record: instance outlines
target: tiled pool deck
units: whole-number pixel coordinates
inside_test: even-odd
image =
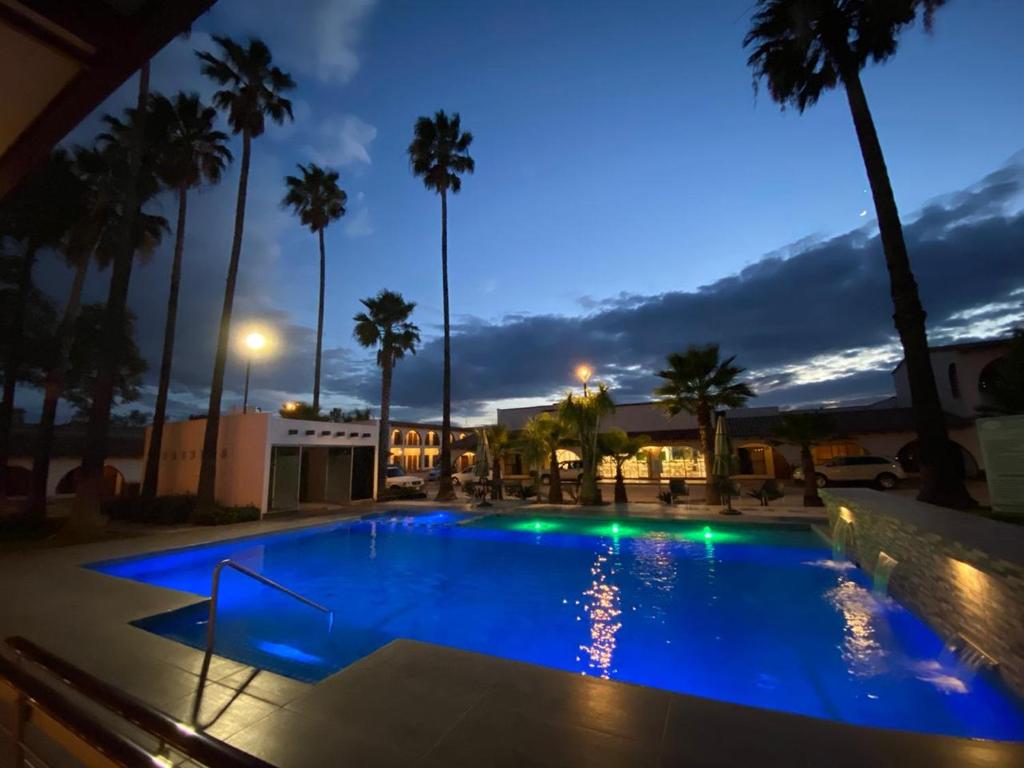
[[[199,721],[211,733],[280,766],[724,766],[729,765],[798,766],[1024,766],[1024,744],[985,742],[875,730],[690,697],[627,684],[601,680],[409,640],[397,640],[313,687],[218,657],[211,666]],[[202,653],[131,626],[133,620],[196,602],[194,595],[114,578],[80,567],[86,563],[231,538],[324,523],[345,515],[312,519],[262,522],[212,529],[195,529],[1,557],[0,575],[6,591],[0,610],[0,636],[23,635],[162,710],[187,721],[198,682]],[[633,505],[614,514],[698,517],[704,510]],[[742,522],[791,516],[770,508],[739,518]],[[533,505],[517,511],[537,515],[543,509]]]

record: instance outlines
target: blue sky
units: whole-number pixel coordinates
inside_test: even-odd
[[[309,399],[317,272],[315,239],[278,206],[284,174],[310,159],[338,168],[350,201],[348,216],[328,230],[327,404],[377,404],[372,356],[351,342],[351,320],[360,299],[386,287],[414,299],[427,346],[397,372],[398,415],[428,418],[439,413],[440,373],[435,342],[440,323],[439,200],[410,175],[405,151],[415,117],[441,108],[462,113],[478,168],[449,208],[451,292],[456,323],[456,411],[466,418],[487,419],[496,403],[548,397],[570,383],[571,362],[584,356],[621,389],[622,401],[644,398],[657,360],[688,343],[718,341],[764,385],[764,403],[870,399],[888,394],[893,350],[885,283],[877,280],[881,254],[870,242],[874,215],[844,93],[830,93],[804,115],[782,111],[763,93],[755,98],[741,43],[752,2],[425,2],[373,0],[222,0],[195,25],[191,39],[174,41],[153,63],[154,89],[212,91],[199,75],[191,50],[210,48],[209,33],[266,38],[280,66],[296,76],[295,122],[256,141],[238,326],[253,319],[280,330],[282,354],[260,364],[256,398],[269,408],[288,396]],[[915,261],[929,307],[935,329],[950,338],[1002,330],[1024,316],[1024,249],[1018,238],[1024,137],[1024,63],[1018,30],[1024,29],[1024,4],[1010,0],[953,0],[937,14],[933,36],[911,28],[893,61],[867,69],[864,79],[902,213],[909,223],[936,199],[947,216],[939,233],[920,247],[963,236],[968,250],[990,234],[976,229],[979,214],[951,214],[963,189],[993,193],[981,223],[1008,224],[979,290],[943,278],[952,261]],[[231,168],[218,189],[198,195],[185,253],[184,340],[177,354],[173,406],[180,414],[203,409],[229,242],[237,168]],[[843,321],[828,270],[790,297],[779,256],[829,254],[844,246],[865,275],[850,299],[873,310],[861,334],[824,334],[795,348],[784,334],[799,333],[802,313]],[[150,263],[137,269],[132,291],[142,349],[156,372],[170,242]],[[702,296],[721,295],[738,281],[749,290],[732,301],[700,302]],[[988,305],[981,329],[950,316]],[[51,266],[43,282],[59,298],[67,277]],[[99,111],[115,111],[131,101],[131,81]],[[773,269],[781,271],[770,298],[756,282]],[[71,138],[86,143],[96,131],[95,114]],[[981,181],[1002,168],[1010,181],[1001,188]],[[103,297],[105,276],[96,276],[89,290],[96,301]],[[238,360],[228,376],[228,389],[240,389]],[[843,374],[814,383],[810,368]]]

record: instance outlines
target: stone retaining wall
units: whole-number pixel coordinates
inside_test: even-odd
[[[873,575],[881,551],[898,561],[889,581],[889,595],[927,622],[946,640],[965,639],[996,662],[1003,678],[1019,694],[1024,696],[1024,528],[867,489],[840,489],[821,492],[828,509],[829,533],[835,536],[837,521],[845,530],[847,556]]]

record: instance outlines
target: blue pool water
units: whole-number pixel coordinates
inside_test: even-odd
[[[865,725],[981,738],[1024,739],[1024,707],[992,678],[968,671],[944,650],[941,640],[922,621],[889,600],[875,599],[862,571],[830,560],[830,552],[811,531],[721,525],[579,523],[496,518],[472,521],[446,511],[414,517],[396,514],[92,565],[103,573],[207,596],[215,563],[227,556],[335,610],[334,620],[228,569],[223,575],[217,653],[303,680],[317,681],[397,638],[410,638],[591,675],[728,701]],[[207,601],[136,622],[145,629],[196,647],[204,647]]]

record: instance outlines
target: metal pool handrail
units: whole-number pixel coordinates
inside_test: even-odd
[[[211,589],[210,605],[207,630],[206,654],[208,659],[214,647],[218,604],[218,598],[221,574],[224,568],[231,568],[267,586],[277,590],[311,607],[329,615],[333,619],[332,610],[300,594],[265,576],[230,559],[225,559],[217,563],[213,571]]]
[[[325,606],[310,599],[257,572],[230,559],[223,559],[214,567],[212,578],[205,653],[192,712],[193,722],[197,721],[203,692],[215,644],[219,589],[222,571],[226,568],[230,568],[315,609],[327,614],[329,618],[329,627],[333,625],[333,611]]]

